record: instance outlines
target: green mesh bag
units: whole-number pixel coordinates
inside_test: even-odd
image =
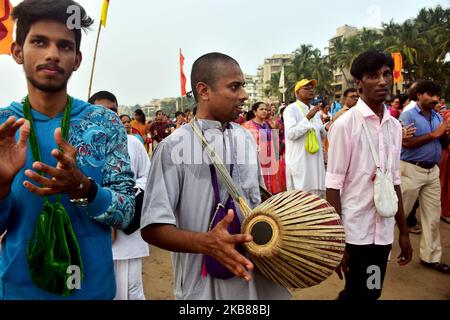
[[[44,197],[44,205],[37,219],[36,224],[35,231],[27,246],[27,255],[30,275],[32,280],[39,288],[58,295],[67,296],[71,294],[73,290],[70,282],[68,281],[71,276],[69,266],[78,266],[80,271],[80,282],[83,277],[83,270],[81,256],[79,246],[68,214],[61,202],[61,196],[57,194],[55,203],[51,203],[47,197]],[[28,97],[24,101],[24,115],[26,119],[30,121],[30,146],[35,161],[41,161],[41,157],[37,137],[35,133]],[[70,121],[70,117],[72,102],[71,97],[68,97],[68,104],[65,109],[62,122],[62,133],[65,140],[67,140]]]

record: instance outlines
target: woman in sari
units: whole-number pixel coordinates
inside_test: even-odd
[[[244,126],[253,136],[258,146],[259,152],[259,157],[261,164],[262,172],[267,189],[270,193],[275,194],[284,191],[282,187],[282,182],[281,171],[279,165],[279,156],[278,152],[279,148],[279,138],[277,130],[272,131],[266,120],[268,114],[267,105],[262,102],[257,102],[251,107],[255,117],[251,120],[246,122]]]
[[[282,113],[287,105],[283,104],[280,108],[280,113],[278,116],[276,104],[271,103],[268,112],[268,117],[267,121],[273,132],[277,132],[278,134],[278,143],[274,143],[275,151],[279,158],[279,176],[281,180],[281,191],[286,191],[285,160],[284,158],[285,154],[285,144],[284,127],[284,123],[282,117]],[[271,140],[276,141],[277,139],[273,139]]]

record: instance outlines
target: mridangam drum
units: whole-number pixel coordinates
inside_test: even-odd
[[[342,260],[345,247],[345,237],[344,230],[339,217],[334,208],[326,201],[314,195],[300,191],[288,191],[273,196],[254,209],[245,219],[242,224],[241,232],[253,235],[253,241],[245,246],[250,259],[255,265],[266,277],[287,288],[306,288],[320,283],[330,276]]]

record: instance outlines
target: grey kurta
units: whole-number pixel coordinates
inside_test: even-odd
[[[184,125],[160,143],[153,154],[149,176],[146,188],[141,221],[141,228],[151,224],[172,224],[181,229],[197,232],[207,232],[214,203],[214,196],[211,180],[208,155],[202,148],[190,125]],[[227,280],[201,276],[203,254],[173,253],[175,299],[287,299],[291,297],[288,290],[266,279],[257,271],[253,272],[253,280],[248,283],[237,276]],[[255,142],[249,133],[238,125],[232,124],[232,130],[222,131],[220,122],[200,119],[197,123],[202,130],[207,140],[217,151],[228,168],[231,161],[235,164],[233,170],[233,180],[252,208],[260,203],[259,180],[262,180]],[[228,193],[224,185],[219,181],[222,204],[226,201]],[[237,207],[241,223],[244,217]],[[234,151],[231,157],[230,141]]]

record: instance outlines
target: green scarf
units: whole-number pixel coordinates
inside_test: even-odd
[[[30,275],[34,283],[40,288],[47,291],[64,296],[69,296],[72,292],[74,287],[70,280],[70,266],[78,266],[80,270],[80,282],[83,277],[83,270],[79,246],[68,214],[61,202],[61,195],[57,194],[55,203],[50,202],[47,196],[44,197],[44,202],[43,207],[37,219],[34,234],[28,243],[27,249],[27,253]],[[28,96],[26,98],[23,106],[24,116],[30,123],[30,132],[29,141],[34,161],[41,161],[41,155],[39,147],[39,143],[34,128]],[[63,138],[67,141],[70,122],[70,117],[72,105],[72,98],[68,95],[68,103],[64,112],[61,126]]]

